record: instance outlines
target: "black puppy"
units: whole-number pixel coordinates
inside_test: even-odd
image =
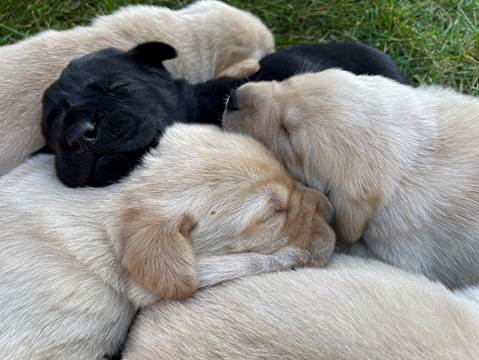
[[[297,74],[308,72],[316,72],[332,68],[340,68],[358,75],[366,74],[371,75],[381,75],[395,80],[404,84],[412,84],[400,70],[394,61],[386,54],[378,50],[360,43],[342,43],[330,42],[319,44],[294,46],[268,55],[260,61],[260,70],[250,78],[251,81],[281,81]]]
[[[175,122],[194,122],[219,124],[228,93],[236,85],[235,81],[229,80],[210,81],[202,84],[193,85],[182,79],[173,79],[161,62],[176,57],[176,52],[171,46],[161,43],[145,43],[126,52],[111,48],[98,51],[72,61],[65,69],[58,80],[50,86],[44,94],[43,105],[42,127],[48,150],[56,154],[56,170],[59,178],[66,186],[75,187],[87,185],[96,186],[105,186],[116,182],[136,166],[145,152],[157,143],[159,138],[166,127]]]

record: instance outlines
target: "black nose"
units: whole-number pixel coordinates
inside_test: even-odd
[[[94,123],[90,121],[80,121],[69,128],[65,134],[65,138],[68,145],[72,148],[79,151],[87,149],[91,144],[95,142],[97,134],[96,127]]]
[[[238,110],[239,110],[238,101],[237,94],[236,96],[236,91],[233,91],[228,99],[227,106],[227,110],[233,111]]]

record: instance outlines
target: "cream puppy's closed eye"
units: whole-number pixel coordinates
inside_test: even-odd
[[[262,82],[243,85],[235,92],[223,118],[224,128],[250,134],[263,143],[279,157],[294,176],[309,186],[327,192],[334,208],[338,241],[350,246],[362,238],[369,249],[371,255],[411,271],[420,272],[453,288],[479,283],[479,224],[477,220],[479,213],[479,169],[476,159],[479,154],[479,100],[435,87],[412,88],[379,76],[357,76],[341,70],[327,70],[319,73],[299,75],[282,82]]]

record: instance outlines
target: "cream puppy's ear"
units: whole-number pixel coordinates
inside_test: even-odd
[[[306,195],[304,196],[311,197],[316,197],[318,200],[317,205],[317,211],[328,223],[332,220],[334,213],[333,207],[332,206],[328,198],[322,193],[314,189],[310,188],[306,188]]]
[[[170,299],[181,299],[190,296],[197,288],[197,281],[194,255],[188,234],[193,225],[192,218],[186,214],[174,220],[151,215],[137,207],[128,207],[122,212],[120,233],[121,243],[121,262],[134,279],[140,283],[147,289],[161,298]]]
[[[372,218],[377,208],[381,201],[381,195],[365,194],[362,196],[351,197],[345,194],[340,194],[333,191],[330,194],[331,200],[335,208],[335,229],[338,242],[348,246],[352,245],[360,239],[368,223]]]
[[[306,188],[304,199],[304,203],[310,202],[315,204],[315,212],[313,216],[311,235],[312,236],[310,249],[312,256],[311,266],[324,266],[329,259],[334,249],[336,239],[336,235],[329,225],[333,217],[334,211],[327,197],[322,193],[316,190],[310,188]]]
[[[217,79],[243,79],[248,77],[252,75],[258,71],[260,67],[258,60],[251,58],[242,61],[231,66],[225,69],[220,71],[215,77]]]

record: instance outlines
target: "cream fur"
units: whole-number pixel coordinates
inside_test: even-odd
[[[176,77],[182,77],[192,82],[200,82],[216,77],[242,77],[253,74],[259,67],[258,60],[274,50],[274,41],[271,33],[259,19],[247,12],[235,8],[218,1],[203,0],[176,11],[164,7],[146,6],[127,6],[110,15],[99,17],[89,26],[76,27],[66,31],[46,31],[18,43],[0,48],[0,67],[4,75],[0,84],[0,177],[44,145],[40,127],[41,115],[41,100],[43,93],[50,84],[59,77],[62,70],[72,59],[105,47],[114,47],[126,50],[140,43],[150,41],[161,41],[173,46],[178,51],[178,58],[165,62],[166,68]]]
[[[224,126],[246,132],[261,140],[281,158],[293,174],[307,184],[327,193],[335,209],[338,240],[349,246],[363,237],[371,255],[407,270],[422,273],[454,289],[479,283],[479,152],[479,99],[437,87],[412,88],[378,76],[358,76],[339,70],[329,70],[320,73],[299,75],[281,83],[261,83],[244,85],[237,92],[240,111],[225,113]]]
[[[337,255],[326,269],[303,269],[242,279],[197,292],[193,298],[181,303],[162,302],[145,309],[135,323],[128,339],[124,360],[194,359],[199,360],[219,359],[318,360],[395,360],[399,359],[418,360],[470,360],[479,358],[479,305],[463,297],[455,295],[439,284],[376,261]]]
[[[225,133],[213,126],[175,125],[167,130],[158,147],[145,157],[143,164],[122,182],[105,188],[66,188],[55,178],[52,155],[39,155],[27,161],[0,179],[0,353],[4,360],[56,359],[94,360],[117,350],[137,309],[153,302],[159,298],[182,298],[191,295],[196,289],[241,276],[281,270],[310,263],[322,266],[328,259],[334,247],[334,235],[323,216],[329,216],[329,204],[324,196],[293,181],[285,170],[261,144],[246,136]]]

